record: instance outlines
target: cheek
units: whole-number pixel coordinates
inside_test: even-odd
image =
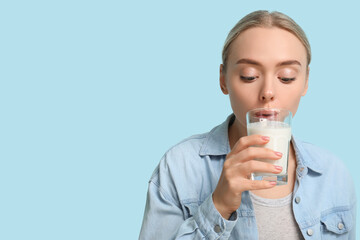
[[[244,86],[243,84],[239,84],[236,82],[234,83],[232,83],[230,88],[229,91],[229,96],[232,103],[233,104],[244,106],[248,105],[252,100],[252,99],[255,96],[253,91],[249,88],[251,86]]]
[[[229,94],[230,102],[232,109],[238,119],[241,121],[245,119],[245,115],[247,111],[254,108],[258,106],[257,94],[256,93],[254,89],[254,85],[248,84],[250,85],[238,84],[234,83],[236,84],[232,84],[229,90]]]
[[[279,96],[281,99],[280,101],[287,104],[284,107],[288,109],[295,115],[301,99],[303,91],[302,90],[300,91],[301,88],[300,87],[298,88],[294,88],[296,89],[286,91],[286,93]]]

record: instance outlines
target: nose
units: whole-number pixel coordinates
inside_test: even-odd
[[[274,94],[272,90],[266,90],[268,91],[264,91],[261,95],[261,100],[266,102],[274,100]]]
[[[266,102],[273,101],[275,97],[275,90],[272,82],[270,81],[265,81],[262,89],[261,90],[260,95],[260,99],[262,102]]]

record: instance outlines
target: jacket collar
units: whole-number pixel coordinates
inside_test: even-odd
[[[213,156],[226,155],[230,152],[230,148],[228,134],[228,128],[230,124],[232,124],[235,119],[235,115],[231,113],[223,123],[213,128],[207,135],[200,149],[199,156]],[[299,140],[292,136],[292,141],[294,148],[296,156],[298,166],[302,166],[308,168],[317,173],[323,173],[323,167],[319,165],[317,160],[315,156],[304,149],[303,142]]]
[[[204,141],[199,153],[200,156],[213,155],[225,155],[229,153],[230,152],[230,148],[228,134],[228,130],[229,124],[231,124],[235,119],[235,115],[231,113],[223,123],[217,126],[210,131]]]
[[[294,147],[295,152],[298,166],[303,166],[307,168],[308,168],[314,172],[321,174],[324,172],[324,167],[319,164],[319,160],[316,153],[307,151],[305,145],[304,147],[304,143],[293,136],[292,138],[292,142]]]

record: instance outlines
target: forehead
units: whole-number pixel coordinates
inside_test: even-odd
[[[242,58],[246,58],[253,59],[260,62],[265,63],[279,62],[291,59],[298,60],[304,67],[306,64],[306,49],[300,40],[293,34],[285,30],[275,27],[267,28],[259,27],[255,27],[246,30],[239,35],[232,43],[230,47],[229,57],[229,61],[232,62]]]

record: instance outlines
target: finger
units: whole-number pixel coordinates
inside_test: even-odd
[[[276,186],[276,182],[272,181],[260,180],[247,180],[246,185],[247,190],[256,190],[267,189],[272,188]]]
[[[282,157],[282,153],[280,152],[274,151],[268,148],[256,147],[249,147],[244,150],[238,153],[233,155],[225,161],[225,163],[231,165],[239,163],[242,163],[251,160],[258,159],[277,160],[281,158]]]
[[[233,148],[229,154],[230,155],[235,154],[251,146],[256,145],[263,145],[269,142],[270,138],[268,136],[258,135],[251,135],[249,136],[241,137],[236,143]]]
[[[244,163],[241,163],[231,167],[231,168],[227,169],[227,171],[226,175],[230,178],[245,179],[250,179],[251,173],[258,172],[270,173],[274,174],[278,174],[282,172],[282,167],[269,163],[256,160],[252,160]]]
[[[239,171],[244,177],[248,176],[252,173],[257,172],[262,172],[269,173],[278,174],[282,172],[282,167],[270,163],[258,161],[259,160],[251,160],[242,164],[237,167]]]

